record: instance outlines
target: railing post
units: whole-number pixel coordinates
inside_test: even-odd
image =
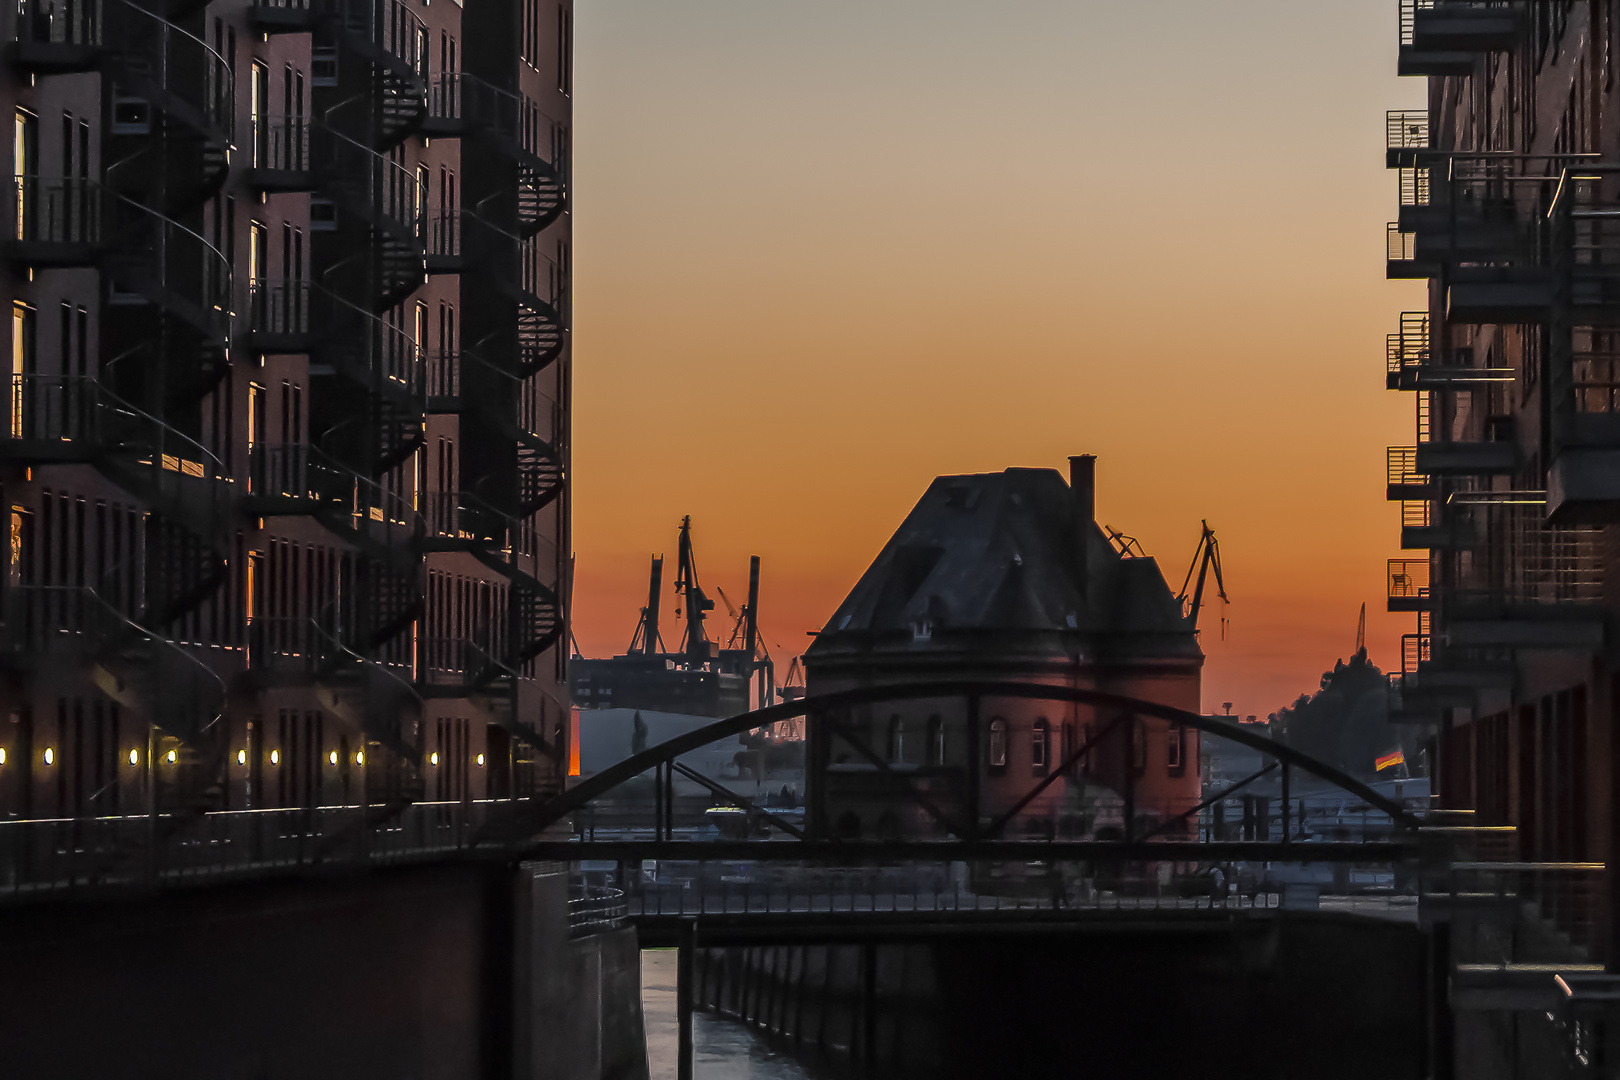
[[[968,839],[977,838],[980,829],[981,813],[982,749],[980,727],[980,695],[975,692],[969,692],[966,699],[967,797],[967,819],[965,825]]]
[[[693,1080],[695,1073],[693,1027],[695,956],[697,937],[697,922],[695,918],[683,918],[680,923],[678,946],[677,979],[678,1049],[677,1080]]]
[[[1135,841],[1135,784],[1136,724],[1134,717],[1128,715],[1120,726],[1122,737],[1124,771],[1123,788],[1124,793],[1123,814],[1123,835],[1127,843]]]
[[[1281,839],[1282,843],[1288,843],[1290,839],[1291,804],[1290,797],[1290,769],[1287,762],[1283,762],[1281,766]]]

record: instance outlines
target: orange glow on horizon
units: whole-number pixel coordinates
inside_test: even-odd
[[[1395,77],[1396,5],[1200,4],[1060,5],[1023,0],[990,7],[952,0],[773,5],[707,0],[691,6],[597,5],[579,11],[575,236],[573,480],[574,632],[587,656],[623,653],[646,599],[648,554],[666,555],[663,638],[671,649],[680,640],[669,589],[679,518],[692,514],[701,581],[718,604],[707,630],[723,644],[732,627],[714,586],[741,604],[750,553],[762,556],[761,626],[781,677],[936,475],[1066,464],[1068,454],[1098,454],[1098,519],[1139,539],[1178,589],[1206,517],[1220,538],[1232,623],[1223,642],[1216,604],[1203,617],[1205,711],[1265,715],[1318,688],[1321,673],[1352,652],[1362,603],[1373,663],[1396,670],[1413,617],[1384,612],[1385,558],[1400,556],[1398,508],[1384,502],[1384,446],[1413,442],[1413,398],[1383,389],[1384,338],[1403,309],[1422,306],[1423,283],[1384,281],[1384,232],[1398,189],[1383,160],[1383,110],[1421,102],[1422,83]]]

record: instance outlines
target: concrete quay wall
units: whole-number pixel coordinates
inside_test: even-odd
[[[0,909],[0,1074],[19,1080],[353,1080],[376,1077],[409,1080],[646,1080],[635,933],[630,929],[570,938],[566,871],[547,865],[460,864],[253,883],[95,902],[51,902]]]

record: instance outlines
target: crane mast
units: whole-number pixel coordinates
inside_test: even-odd
[[[1202,534],[1186,577],[1180,594],[1177,599],[1183,608],[1184,616],[1195,631],[1209,572],[1213,567],[1218,597],[1225,602],[1230,602],[1224,590],[1218,543],[1215,533],[1206,521],[1202,521]],[[1196,572],[1196,584],[1189,599],[1188,590]]]
[[[690,534],[691,524],[690,516],[685,516],[679,530],[678,568],[674,588],[682,596],[685,609],[686,629],[683,651],[689,661],[700,663],[708,661],[715,651],[704,630],[703,625],[707,612],[713,610],[714,602],[709,600],[699,585]]]

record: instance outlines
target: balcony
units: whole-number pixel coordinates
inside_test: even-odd
[[[268,115],[251,118],[248,170],[245,178],[248,188],[263,193],[314,191],[316,181],[310,155],[311,119],[301,115]]]
[[[1545,493],[1492,491],[1453,496],[1453,511],[1467,518],[1474,539],[1470,551],[1457,561],[1455,579],[1440,595],[1439,616],[1448,648],[1598,648],[1603,644],[1606,617],[1601,528],[1553,526],[1545,522]]]
[[[100,63],[103,19],[101,0],[18,0],[15,11],[13,46],[9,58],[19,71],[39,75],[51,75],[91,71]]]
[[[267,35],[286,33],[311,33],[321,25],[326,5],[314,0],[254,0],[248,11],[248,22],[250,27],[257,32]]]
[[[1426,279],[1437,275],[1440,270],[1439,261],[1432,258],[1420,260],[1418,256],[1417,234],[1413,232],[1403,231],[1399,222],[1389,222],[1386,228],[1386,248],[1387,254],[1386,277],[1391,280],[1404,279]]]
[[[1429,346],[1428,317],[1426,312],[1408,312],[1401,315],[1402,332],[1387,335],[1386,389],[1401,391],[1440,391],[1470,388],[1482,384],[1513,381],[1516,376],[1515,369],[1508,367],[1475,367],[1472,349],[1456,349],[1439,354]],[[1408,331],[1409,322],[1421,326],[1421,330]]]
[[[1426,501],[1435,497],[1437,492],[1432,477],[1419,471],[1417,464],[1417,448],[1412,446],[1386,448],[1386,477],[1387,485],[1386,500],[1391,501],[1402,501],[1411,500]]]
[[[1472,75],[1476,59],[1487,52],[1511,50],[1521,33],[1521,6],[1511,0],[1399,0],[1399,45],[1398,74],[1406,76]]]
[[[1416,167],[1425,151],[1431,150],[1431,134],[1428,110],[1391,110],[1386,113],[1386,166],[1391,169]]]
[[[1387,562],[1387,610],[1391,612],[1420,612],[1430,610],[1431,606],[1429,585],[1431,564],[1429,560],[1392,559]]]
[[[14,374],[12,378],[8,440],[1,454],[10,461],[32,464],[65,463],[92,463],[101,452],[100,429],[102,402],[99,383],[88,377],[24,374]]]
[[[14,229],[5,244],[7,257],[17,264],[37,269],[94,266],[102,255],[104,192],[98,183],[87,179],[33,176],[13,177],[11,206],[15,214]]]
[[[1554,348],[1550,364],[1549,398],[1553,408],[1551,429],[1553,458],[1547,478],[1549,521],[1560,524],[1610,524],[1620,521],[1620,332],[1601,326],[1574,326],[1567,341]]]

